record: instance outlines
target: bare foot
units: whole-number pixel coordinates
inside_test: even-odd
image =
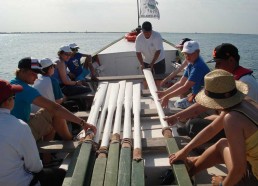
[[[218,176],[214,175],[213,177],[212,175],[212,181],[211,182],[213,186],[219,186],[225,178],[225,176]]]

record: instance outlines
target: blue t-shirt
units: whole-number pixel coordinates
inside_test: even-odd
[[[63,95],[60,87],[59,84],[58,80],[52,77],[50,77],[52,85],[53,91],[53,93],[56,101],[57,100],[63,98]]]
[[[67,61],[66,64],[71,73],[72,73],[76,76],[75,77],[79,76],[82,72],[82,70],[83,68],[81,63],[80,60],[82,58],[82,54],[81,53],[77,53]]]
[[[17,78],[14,79],[9,82],[12,84],[17,84],[22,86],[23,87],[23,91],[16,93],[15,98],[15,102],[14,107],[11,112],[11,114],[27,123],[29,122],[31,110],[31,105],[33,101],[36,97],[41,96],[39,92],[34,88],[28,85],[28,84],[21,80]]]
[[[191,81],[195,82],[194,86],[192,88],[192,93],[196,95],[203,87],[204,85],[204,77],[208,72],[209,74],[210,70],[207,65],[201,57],[198,57],[194,64],[189,64],[184,72],[183,76],[187,78],[190,82]]]

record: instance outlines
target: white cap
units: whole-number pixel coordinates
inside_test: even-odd
[[[39,61],[41,62],[39,62],[43,70],[43,68],[46,68],[52,65],[55,65],[55,63],[53,63],[51,59],[47,58],[44,58]]]
[[[199,45],[198,42],[194,41],[187,41],[189,42],[185,42],[183,48],[182,52],[184,53],[191,54],[195,52],[195,51],[199,49]]]
[[[80,47],[75,43],[71,43],[73,44],[69,44],[69,46],[71,49],[75,49]]]
[[[59,52],[63,51],[64,52],[68,52],[66,53],[72,52],[69,46],[61,46],[59,50]]]

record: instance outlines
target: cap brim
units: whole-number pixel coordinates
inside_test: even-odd
[[[45,72],[39,69],[29,69],[38,74],[45,74]]]

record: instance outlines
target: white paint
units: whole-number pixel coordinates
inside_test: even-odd
[[[131,136],[131,117],[132,101],[132,97],[133,83],[131,82],[127,82],[126,85],[125,94],[124,111],[125,109],[124,120],[123,136],[124,140],[125,138],[129,138],[130,140]]]
[[[134,124],[134,134],[133,132],[134,140],[134,149],[139,148],[141,149],[141,133],[140,118],[141,102],[140,103],[141,97],[141,87],[139,83],[133,85],[133,106]]]
[[[117,101],[117,106],[116,110],[114,126],[113,130],[113,134],[120,134],[121,130],[121,123],[122,111],[122,107],[124,102],[124,98],[125,92],[126,81],[120,81],[119,84],[119,91]]]
[[[154,100],[158,113],[162,127],[168,127],[168,123],[163,119],[165,116],[164,112],[160,103],[159,100],[157,93],[157,88],[151,71],[149,70],[151,69],[144,69],[143,72],[149,88],[150,90],[150,92]]]
[[[109,86],[111,86],[111,91],[109,96],[108,109],[108,113],[106,121],[103,135],[102,139],[101,146],[105,146],[105,147],[109,146],[110,137],[111,131],[114,112],[116,108],[116,102],[119,90],[119,83],[110,83]]]

